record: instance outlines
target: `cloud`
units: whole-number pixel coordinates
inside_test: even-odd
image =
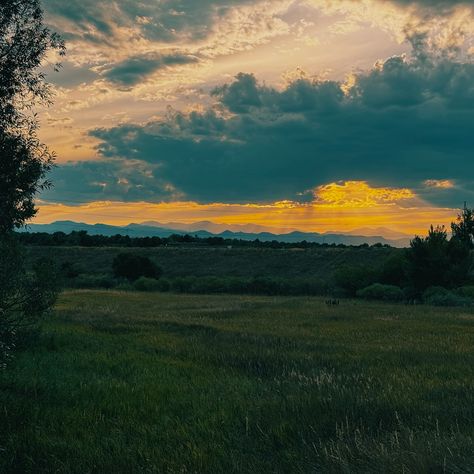
[[[333,181],[368,181],[382,186],[417,188],[433,201],[449,205],[473,196],[468,189],[469,176],[474,176],[474,164],[471,158],[474,141],[472,126],[474,118],[474,64],[445,61],[408,60],[401,57],[394,57],[368,71],[355,76],[349,86],[343,82],[299,79],[280,90],[261,84],[251,75],[239,74],[234,81],[215,90],[213,107],[189,113],[175,112],[162,119],[143,125],[128,124],[108,129],[97,129],[90,134],[101,142],[97,150],[105,158],[138,160],[153,165],[154,177],[170,184],[189,199],[201,202],[226,202],[295,200],[305,190]],[[428,192],[423,183],[427,180],[457,180],[464,195]]]
[[[55,168],[51,174],[51,178],[55,186],[41,195],[42,199],[49,201],[55,201],[73,205],[85,202],[102,200],[141,201],[157,202],[181,199],[182,195],[170,184],[161,179],[154,176],[154,166],[147,163],[131,160],[113,160],[73,162],[62,164]]]
[[[424,234],[432,223],[448,224],[455,217],[455,211],[428,206],[407,189],[375,188],[364,182],[348,182],[346,183],[330,183],[315,190],[317,197],[314,201],[303,203],[292,201],[282,201],[265,204],[257,203],[238,204],[216,203],[202,204],[190,201],[166,202],[153,203],[144,201],[134,202],[98,201],[77,205],[42,202],[39,217],[34,221],[43,223],[67,219],[90,223],[105,222],[112,224],[125,225],[132,221],[137,222],[153,220],[187,223],[205,220],[227,225],[244,224],[264,225],[278,232],[289,232],[295,228],[306,231],[324,232],[331,231],[345,232],[364,227],[366,235],[380,235],[380,227],[386,227],[410,234]],[[398,203],[408,199],[414,204],[409,208],[403,207]],[[378,228],[373,231],[367,231],[367,227]],[[354,199],[354,192],[358,197]]]
[[[139,2],[135,0],[122,0],[114,2],[107,0],[74,0],[66,2],[62,0],[44,0],[44,5],[51,22],[71,40],[79,39],[93,43],[103,42],[112,44],[120,39],[120,33],[127,31],[133,34],[132,39],[136,36],[141,36],[147,39],[163,43],[188,42],[195,42],[203,40],[211,34],[214,24],[224,19],[233,9],[245,6],[251,6],[255,5],[255,0],[202,0],[198,2],[185,0],[168,0],[160,2]],[[266,3],[262,1],[256,3]]]
[[[451,189],[455,187],[455,183],[451,180],[437,180],[429,179],[424,182],[425,186],[429,188],[444,189]]]
[[[366,182],[348,181],[346,182],[332,183],[320,186],[314,190],[314,196],[317,203],[331,205],[340,208],[369,208],[375,206],[396,203],[407,200],[414,200],[416,196],[410,189],[402,189],[382,187],[372,187]]]
[[[168,68],[172,66],[180,66],[195,63],[199,60],[194,56],[176,53],[167,55],[155,54],[149,54],[131,57],[107,70],[104,75],[108,80],[121,86],[132,86],[137,84],[159,70]]]

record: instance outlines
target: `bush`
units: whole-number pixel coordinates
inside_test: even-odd
[[[429,287],[423,294],[423,302],[430,305],[437,306],[468,306],[472,303],[470,299],[460,296],[442,287]]]
[[[68,279],[72,279],[77,277],[82,273],[81,270],[77,264],[67,261],[61,265],[60,271],[61,269],[61,274],[64,278]]]
[[[5,236],[0,239],[0,367],[4,367],[12,355],[14,348],[26,341],[30,342],[33,335],[37,335],[42,318],[48,312],[55,302],[60,288],[58,272],[52,263],[44,258],[33,263],[31,270],[27,270],[26,259],[22,249],[13,237]]]
[[[190,293],[196,281],[196,277],[176,277],[171,283],[171,289],[173,292],[182,293]]]
[[[357,296],[364,299],[372,300],[393,301],[393,302],[400,301],[404,300],[404,293],[398,286],[375,283],[361,290],[357,291]]]
[[[130,281],[134,281],[142,277],[152,278],[156,279],[160,278],[162,271],[160,267],[159,267],[147,257],[129,253],[121,253],[114,258],[112,266],[114,275],[119,278],[125,278]]]
[[[474,300],[474,286],[464,286],[462,287],[461,287],[456,290],[456,294],[460,296]]]
[[[211,276],[206,277],[196,278],[191,287],[190,290],[193,293],[203,294],[216,293],[224,293],[228,292],[228,288],[227,283],[225,278],[215,277]]]
[[[138,291],[150,292],[159,291],[160,291],[160,284],[159,280],[151,278],[145,277],[141,277],[135,281],[133,285],[133,288]]]
[[[377,274],[374,269],[363,266],[344,266],[334,272],[334,281],[336,287],[344,291],[346,296],[356,296],[357,291],[358,291],[369,286],[377,281]]]
[[[111,289],[116,287],[117,281],[109,276],[104,274],[96,274],[98,275],[90,274],[82,274],[73,280],[73,284],[75,288],[86,289],[94,289],[98,288],[103,289]]]

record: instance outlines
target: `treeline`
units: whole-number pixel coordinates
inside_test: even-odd
[[[91,235],[86,231],[73,231],[68,234],[63,232],[47,233],[34,233],[22,232],[17,234],[20,241],[23,245],[44,246],[62,246],[99,247],[146,248],[169,246],[178,246],[191,245],[217,247],[222,246],[268,248],[276,249],[299,248],[303,249],[312,248],[367,248],[371,246],[365,243],[357,246],[351,245],[319,243],[304,241],[292,243],[274,240],[270,241],[234,239],[227,239],[219,236],[201,237],[185,234],[187,235],[174,234],[168,237],[133,237],[118,234],[113,236]],[[385,244],[375,244],[372,247],[391,247]]]
[[[472,210],[465,208],[457,220],[451,224],[451,235],[448,239],[448,230],[443,226],[431,227],[426,237],[417,236],[412,240],[408,249],[392,256],[380,268],[360,267],[347,267],[337,270],[334,277],[336,287],[342,289],[347,296],[356,296],[369,299],[404,300],[411,302],[421,302],[439,305],[472,305],[474,297],[473,252],[474,248],[474,216]]]
[[[474,301],[474,283],[473,264],[474,218],[471,210],[465,208],[456,222],[452,223],[450,237],[445,227],[431,227],[426,237],[414,237],[409,248],[391,253],[382,263],[374,264],[371,259],[356,265],[341,265],[323,279],[308,277],[300,278],[259,276],[250,274],[242,277],[220,276],[198,276],[190,274],[185,276],[171,277],[147,257],[124,253],[117,255],[113,263],[110,273],[101,275],[83,274],[73,265],[65,263],[62,268],[63,275],[67,278],[67,285],[80,288],[113,288],[146,291],[167,291],[187,293],[241,293],[275,295],[312,295],[369,299],[413,303],[427,303],[437,305],[471,305]],[[202,244],[216,245],[216,239],[197,239]],[[217,238],[217,242],[230,243],[222,239]],[[172,238],[159,240],[173,242]],[[256,242],[243,242],[248,246]],[[178,236],[186,242],[186,236]]]

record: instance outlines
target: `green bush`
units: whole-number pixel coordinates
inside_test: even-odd
[[[192,293],[204,294],[209,293],[226,293],[229,291],[227,283],[225,278],[214,277],[210,276],[211,277],[206,277],[196,278],[190,289]]]
[[[133,286],[135,290],[140,291],[149,292],[160,291],[160,289],[159,280],[142,276],[137,280],[134,282]]]
[[[171,284],[169,280],[168,279],[160,278],[161,279],[157,280],[157,291],[163,292],[167,292],[170,291],[171,287]]]
[[[171,281],[171,289],[173,292],[182,293],[190,293],[197,278],[195,277],[178,277]]]
[[[112,268],[115,276],[119,278],[125,278],[131,281],[135,281],[141,277],[145,277],[157,279],[162,275],[162,269],[159,267],[147,257],[130,253],[121,253],[114,258]]]
[[[404,298],[404,294],[402,290],[398,286],[392,285],[386,285],[378,283],[375,283],[361,290],[357,291],[357,296],[361,298],[371,300],[394,301],[402,301]]]
[[[470,299],[458,295],[442,287],[429,287],[423,294],[423,302],[426,304],[436,306],[468,306],[472,303]]]
[[[372,268],[360,265],[355,265],[353,266],[343,266],[334,272],[334,282],[336,287],[344,291],[346,296],[356,296],[357,291],[367,287],[376,282],[378,278],[377,272]]]
[[[75,288],[86,289],[93,289],[97,288],[106,289],[111,289],[117,287],[117,280],[113,279],[109,275],[101,274],[82,274],[73,280],[73,285]]]
[[[0,236],[0,369],[4,368],[12,356],[14,349],[25,345],[33,340],[39,333],[41,321],[53,306],[60,288],[60,280],[58,270],[52,262],[44,258],[36,260],[28,269],[26,254],[15,238],[8,236]]]
[[[124,281],[119,281],[116,285],[114,289],[116,290],[123,291],[134,291],[135,289],[133,284],[127,280],[122,280]]]
[[[456,290],[456,294],[460,296],[474,300],[474,286],[464,286],[462,287],[461,287]]]

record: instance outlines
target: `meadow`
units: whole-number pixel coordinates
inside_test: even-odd
[[[0,472],[5,473],[306,473],[465,473],[474,471],[474,309],[394,305],[344,299],[339,306],[327,306],[322,298],[213,295],[184,295],[106,291],[67,291],[61,295],[54,314],[46,321],[39,340],[20,350],[9,369],[0,373]]]

